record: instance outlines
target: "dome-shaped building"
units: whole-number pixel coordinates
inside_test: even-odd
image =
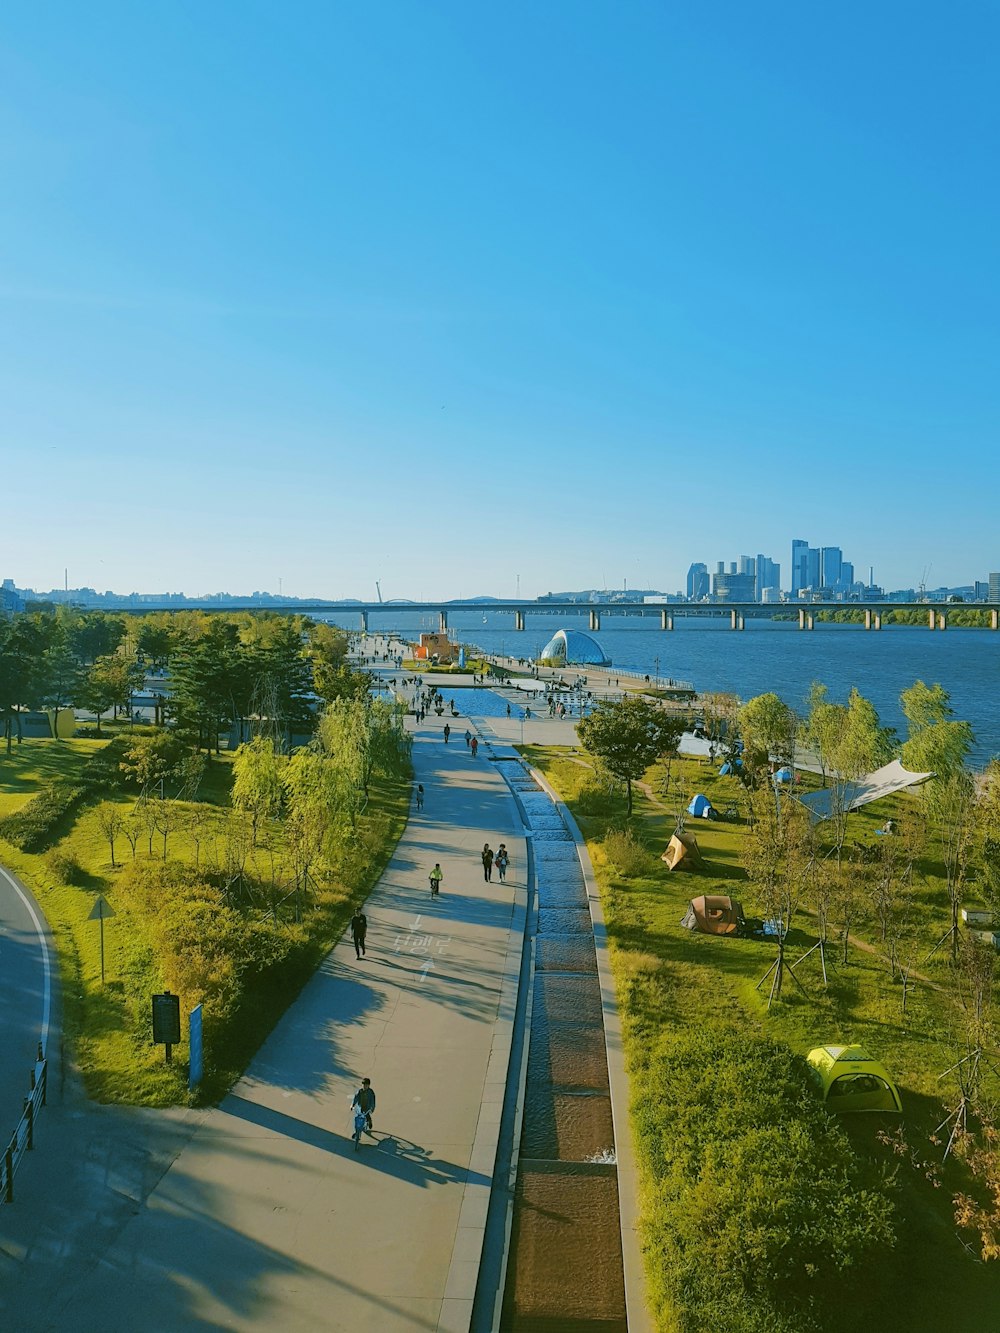
[[[581,665],[604,666],[611,664],[611,660],[605,654],[598,642],[589,634],[573,629],[559,629],[540,653],[541,660],[560,666],[571,665]]]

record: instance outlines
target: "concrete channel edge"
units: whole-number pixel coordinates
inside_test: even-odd
[[[599,889],[585,840],[571,812],[541,773],[532,767],[530,774],[555,804],[572,835],[586,886],[593,928],[602,1006],[616,1152],[627,1322],[630,1333],[653,1333],[654,1326],[649,1306],[646,1279],[638,1233],[638,1180],[632,1131],[629,1115],[630,1089],[625,1069],[620,1017],[615,987],[608,954],[606,926]]]

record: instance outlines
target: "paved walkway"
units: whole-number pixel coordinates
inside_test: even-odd
[[[481,1245],[509,1047],[509,1026],[523,924],[525,852],[513,799],[492,763],[471,757],[458,734],[446,747],[436,726],[417,733],[415,771],[427,792],[424,813],[413,817],[366,909],[370,921],[368,957],[356,962],[350,941],[341,942],[282,1020],[232,1094],[214,1111],[164,1113],[88,1107],[77,1096],[53,1097],[16,1205],[0,1212],[0,1324],[35,1330],[288,1330],[403,1330],[467,1328]],[[374,1133],[356,1154],[349,1138],[349,1098],[362,1075],[371,1076],[378,1098]],[[507,885],[484,883],[478,853],[486,842],[505,841],[513,857]],[[446,872],[441,899],[430,899],[426,875],[436,859]]]

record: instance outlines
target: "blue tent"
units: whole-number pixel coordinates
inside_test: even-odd
[[[774,778],[775,782],[791,782],[793,778],[792,770],[787,767],[783,767],[774,773]]]
[[[719,775],[732,775],[743,766],[743,761],[737,757],[733,762],[727,761],[719,768]]]
[[[696,794],[692,799],[687,808],[687,813],[695,817],[708,818],[712,808],[710,802],[706,796],[702,794]]]

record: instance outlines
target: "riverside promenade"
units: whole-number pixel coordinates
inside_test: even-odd
[[[14,1204],[0,1210],[0,1322],[5,1327],[38,1330],[169,1333],[179,1330],[467,1330],[482,1246],[505,1083],[524,925],[526,854],[515,803],[494,764],[472,757],[458,734],[445,746],[439,722],[415,731],[414,774],[427,791],[423,813],[413,813],[391,863],[367,902],[368,957],[357,961],[349,938],[340,942],[282,1019],[231,1095],[211,1111],[154,1112],[93,1107],[57,1078]],[[366,1074],[378,1093],[373,1132],[356,1153],[350,1138],[350,1096]],[[506,884],[484,882],[479,854],[485,841],[506,843],[513,859]],[[443,894],[431,900],[426,876],[436,860],[444,870]]]

